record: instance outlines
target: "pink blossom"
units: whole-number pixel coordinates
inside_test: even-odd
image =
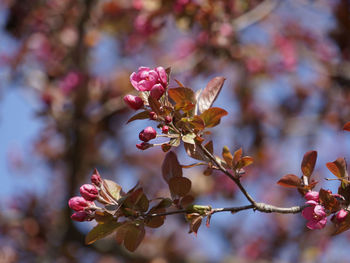
[[[314,191],[310,191],[306,193],[304,197],[305,199],[309,201],[312,200],[318,202],[319,200],[319,192]]]
[[[71,219],[75,221],[82,222],[88,220],[89,216],[88,213],[87,213],[83,211],[79,211],[81,212],[76,212],[71,215]]]
[[[70,199],[68,203],[70,208],[77,212],[84,211],[85,209],[93,204],[92,202],[88,201],[82,197],[80,196],[75,196]]]
[[[156,133],[155,129],[151,127],[148,127],[146,128],[139,133],[139,139],[145,142],[147,142],[152,139],[156,138],[157,133]]]
[[[324,211],[324,207],[313,200],[311,200],[306,202],[306,203],[311,205],[311,206],[304,208],[302,212],[303,217],[308,220],[307,224],[306,226],[310,229],[321,229],[325,227],[327,221],[326,212]]]
[[[123,99],[126,104],[131,108],[135,110],[141,109],[144,104],[143,100],[140,97],[131,95],[129,94],[130,95],[126,95]]]
[[[340,223],[345,220],[346,216],[348,215],[348,211],[347,211],[343,209],[341,209],[336,215],[336,219],[338,223]]]
[[[156,69],[151,69],[147,67],[140,67],[137,73],[133,72],[130,76],[130,79],[131,83],[136,90],[141,91],[151,91],[153,87],[157,84],[162,84],[164,89],[165,87],[167,82],[167,78],[165,70],[161,67],[157,67]]]
[[[98,195],[98,191],[96,187],[94,185],[90,184],[85,184],[80,187],[80,193],[83,198],[89,201],[93,201],[97,199]]]
[[[160,84],[155,84],[157,85],[154,85],[150,92],[150,96],[157,100],[161,98],[165,91],[164,87]]]

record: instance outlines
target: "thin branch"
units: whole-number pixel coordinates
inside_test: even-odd
[[[232,23],[233,28],[237,31],[240,31],[258,22],[263,19],[269,14],[277,7],[280,2],[280,0],[265,0],[257,6],[251,10],[235,19]]]

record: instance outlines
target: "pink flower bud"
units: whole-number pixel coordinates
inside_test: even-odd
[[[311,192],[307,192],[304,197],[305,197],[306,200],[310,201],[314,201],[318,202],[319,200],[319,192],[313,191],[309,191]]]
[[[141,109],[144,104],[143,100],[140,97],[131,95],[129,94],[130,95],[126,95],[123,99],[126,104],[131,108],[135,110]]]
[[[139,139],[145,142],[147,142],[152,139],[156,138],[157,133],[156,133],[155,129],[151,127],[148,127],[146,128],[139,133]]]
[[[93,203],[88,201],[82,197],[78,196],[75,196],[70,199],[68,203],[70,208],[77,212],[84,211],[84,209],[92,205]]]
[[[340,223],[345,220],[345,219],[348,214],[348,212],[346,210],[342,209],[336,214],[336,219],[338,223]]]
[[[167,76],[166,72],[164,68],[160,66],[160,67],[155,68],[155,71],[158,73],[160,81],[161,81],[164,86],[168,85],[167,84]]]
[[[79,212],[75,212],[75,213],[71,215],[71,219],[75,221],[82,222],[87,220],[88,218],[88,213],[84,212],[85,211],[81,211]]]
[[[94,185],[99,187],[101,185],[102,181],[102,179],[98,171],[96,170],[98,169],[94,169],[94,172],[92,176],[91,177],[91,181],[93,185],[94,183]]]
[[[166,124],[167,123],[171,123],[172,121],[172,117],[170,116],[166,116],[165,119]]]
[[[83,198],[89,201],[93,201],[97,199],[98,195],[98,191],[96,187],[94,185],[90,184],[85,184],[80,187],[80,193]]]
[[[150,92],[150,96],[157,100],[161,98],[165,91],[164,86],[163,88],[162,84],[157,84],[153,86]]]
[[[136,147],[141,150],[145,150],[151,147],[152,146],[148,143],[143,142],[139,144],[136,144]]]
[[[152,112],[149,113],[150,119],[153,120],[157,120],[158,117],[156,113],[152,111]]]
[[[162,132],[163,134],[167,134],[169,130],[169,127],[165,125],[162,127]]]

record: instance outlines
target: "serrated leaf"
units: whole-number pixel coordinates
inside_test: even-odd
[[[169,180],[169,188],[172,195],[180,196],[182,197],[186,195],[191,189],[191,185],[192,185],[191,181],[187,178],[183,177],[174,177]]]
[[[310,177],[314,169],[317,157],[317,152],[315,151],[310,151],[306,153],[305,154],[302,161],[301,168],[303,175],[307,177]]]
[[[209,81],[209,82],[204,90],[202,91],[198,101],[198,108],[200,113],[202,113],[206,110],[210,108],[216,99],[220,92],[224,83],[225,79],[224,77],[216,77]]]
[[[147,111],[143,111],[141,112],[140,112],[132,116],[127,122],[127,124],[133,121],[137,120],[148,119],[149,117],[149,112]]]
[[[327,168],[337,177],[340,179],[348,179],[347,166],[346,160],[344,158],[340,157],[333,162],[330,162],[326,164]]]
[[[169,182],[169,180],[174,177],[182,177],[183,174],[181,165],[180,164],[175,153],[171,151],[167,153],[164,159],[162,166],[162,174],[164,179],[168,184]]]
[[[106,179],[103,180],[104,184],[104,185],[108,193],[117,201],[120,199],[121,195],[120,192],[121,194],[122,187],[113,181]]]
[[[183,136],[182,137],[182,141],[189,144],[195,144],[195,140],[194,140],[196,136],[194,133],[190,133],[188,134],[187,134]]]
[[[300,187],[302,184],[302,180],[300,178],[293,174],[288,174],[284,176],[276,183],[282,186],[291,188]]]
[[[214,107],[204,111],[200,116],[203,120],[205,125],[207,128],[214,127],[220,123],[222,117],[227,115],[228,114],[227,111],[224,110],[220,108]]]
[[[131,252],[134,252],[141,243],[145,235],[145,230],[143,225],[136,226],[135,224],[129,224],[126,229],[125,231],[124,240],[124,247]]]
[[[114,232],[116,229],[122,225],[122,223],[114,221],[112,221],[110,222],[96,225],[86,236],[85,239],[85,244],[87,244],[88,245],[93,243],[98,240],[107,236]]]
[[[348,131],[350,131],[350,122],[348,122],[343,126],[343,130]]]
[[[226,146],[224,146],[222,152],[222,156],[226,163],[231,169],[232,167],[233,157],[228,147]]]

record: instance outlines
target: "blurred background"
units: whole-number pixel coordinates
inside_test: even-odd
[[[255,161],[241,181],[256,200],[282,206],[300,205],[304,201],[295,190],[283,188],[275,183],[288,172],[301,176],[300,165],[305,151],[318,150],[318,158],[314,178],[320,183],[316,186],[336,191],[337,183],[323,180],[332,176],[324,164],[342,156],[350,157],[350,135],[342,132],[342,127],[350,118],[350,0],[92,0],[0,0],[0,176],[2,184],[0,195],[0,262],[97,262],[101,263],[142,262],[162,263],[175,262],[348,262],[350,234],[346,232],[331,238],[328,229],[310,231],[305,226],[305,219],[300,215],[263,214],[246,210],[235,215],[220,213],[213,216],[210,228],[201,227],[197,237],[188,233],[188,225],[181,215],[168,216],[164,226],[156,230],[148,229],[145,239],[135,253],[129,253],[117,244],[112,236],[88,246],[84,245],[84,236],[94,223],[75,223],[70,220],[71,212],[67,204],[68,199],[78,193],[80,185],[88,182],[93,169],[98,168],[102,176],[116,181],[127,191],[139,181],[149,197],[169,195],[166,184],[162,179],[160,169],[164,154],[158,147],[140,152],[135,146],[138,141],[138,132],[153,122],[141,121],[125,124],[132,113],[121,100],[125,94],[134,92],[129,80],[130,74],[140,66],[172,68],[170,87],[175,87],[174,77],[195,90],[205,87],[210,78],[221,75],[227,79],[220,97],[214,104],[229,112],[220,125],[211,130],[215,153],[219,155],[224,144],[233,150],[243,147],[244,153],[254,157]],[[192,180],[192,194],[197,197],[195,203],[217,207],[242,205],[247,203],[235,186],[223,175],[204,176],[201,167],[184,170],[184,175]],[[181,164],[189,164],[193,162],[180,147],[177,151]]]

